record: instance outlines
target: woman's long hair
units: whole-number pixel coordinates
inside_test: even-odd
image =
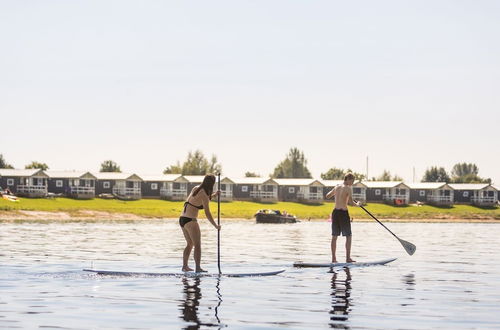
[[[212,197],[213,190],[216,180],[215,176],[212,174],[207,174],[204,178],[204,179],[201,185],[197,187],[193,193],[193,197],[194,195],[195,197],[202,188],[205,191],[209,198],[210,200]]]

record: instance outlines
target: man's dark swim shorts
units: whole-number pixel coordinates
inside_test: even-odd
[[[335,209],[332,213],[332,236],[340,236],[341,232],[343,236],[352,236],[350,218],[349,214],[347,210]]]

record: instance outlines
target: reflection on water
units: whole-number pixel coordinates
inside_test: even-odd
[[[219,317],[219,309],[221,305],[222,301],[222,297],[220,287],[220,278],[217,278],[216,283],[216,292],[218,300],[218,302],[215,308],[215,316],[217,320],[218,324],[221,324],[221,321]],[[219,270],[220,272],[220,269]]]
[[[331,287],[331,305],[332,307],[329,313],[331,322],[330,323],[330,328],[349,329],[351,328],[345,323],[348,321],[348,315],[350,311],[351,301],[351,284],[352,278],[350,269],[346,267],[340,270],[332,270]]]
[[[221,328],[221,323],[218,314],[222,301],[222,297],[220,293],[220,278],[216,278],[216,289],[218,300],[217,305],[213,309],[215,312],[215,317],[218,323],[206,322],[200,320],[199,312],[199,308],[202,297],[201,289],[200,285],[201,283],[201,278],[189,278],[183,277],[182,279],[184,298],[180,306],[181,313],[180,318],[187,323],[187,327],[182,328],[190,330],[197,329],[201,327],[217,327]]]

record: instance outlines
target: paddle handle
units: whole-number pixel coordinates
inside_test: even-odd
[[[218,191],[217,196],[217,203],[218,207],[217,212],[217,223],[219,227],[220,225],[220,185],[221,187],[220,180],[220,173],[217,174],[218,179],[217,190]],[[218,229],[217,234],[217,261],[219,274],[221,274],[220,259],[220,229]]]

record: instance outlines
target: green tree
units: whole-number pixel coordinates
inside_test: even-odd
[[[391,171],[385,170],[384,170],[382,174],[380,176],[371,178],[374,181],[401,181],[403,180],[400,176],[396,174],[393,177],[390,172]]]
[[[214,155],[212,155],[210,160],[208,169],[207,173],[217,174],[222,172],[222,168],[221,164],[219,164],[216,156]]]
[[[365,179],[365,175],[360,173],[355,172],[350,169],[345,170],[338,168],[332,167],[334,168],[329,169],[326,173],[323,173],[320,175],[323,180],[343,180],[345,175],[348,173],[352,173],[355,177],[356,180],[361,180]]]
[[[403,181],[403,178],[400,176],[396,174],[392,177],[392,181]]]
[[[36,161],[32,161],[31,163],[25,166],[25,169],[39,169],[44,170],[44,171],[49,169],[49,166],[47,164],[38,162]]]
[[[449,183],[450,181],[450,177],[446,171],[443,167],[432,166],[426,170],[422,179],[422,182],[444,182]]]
[[[100,172],[121,172],[120,166],[117,165],[117,163],[111,160],[107,160],[103,162],[102,161]]]
[[[260,175],[254,172],[247,171],[245,174],[245,177],[260,177]]]
[[[210,173],[216,174],[222,172],[222,166],[218,162],[217,157],[214,155],[212,155],[209,161],[202,152],[203,151],[197,150],[193,152],[189,152],[186,160],[182,165],[178,161],[176,165],[172,165],[168,167],[164,170],[164,173],[172,173],[186,175],[204,175]]]
[[[307,161],[305,158],[304,153],[297,148],[291,148],[288,154],[284,160],[275,168],[273,173],[270,177],[279,178],[312,178],[311,174],[307,167]]]
[[[491,178],[481,178],[479,175],[479,169],[476,164],[471,163],[467,163],[458,163],[454,165],[451,172],[452,176],[451,181],[454,183],[491,183]]]
[[[333,167],[334,168],[330,168],[326,173],[321,173],[320,175],[323,180],[343,180],[344,177],[346,172],[345,171],[345,170],[339,168]]]
[[[0,154],[0,168],[8,169],[12,169],[15,168],[11,165],[7,163],[2,154]]]
[[[182,174],[182,166],[181,166],[179,161],[177,161],[177,163],[178,164],[172,165],[166,168],[163,172],[165,174]]]

